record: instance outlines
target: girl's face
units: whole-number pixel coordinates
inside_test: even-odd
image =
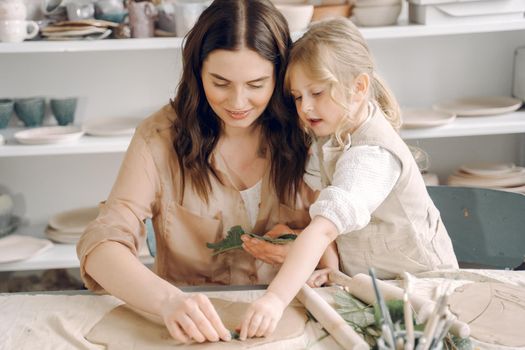
[[[330,86],[326,83],[312,80],[307,73],[301,64],[296,64],[290,68],[290,91],[295,101],[296,108],[302,122],[319,137],[328,136],[335,133],[346,113],[343,107],[335,102],[330,96]],[[334,98],[339,101],[344,101],[342,96],[336,92]]]
[[[221,50],[212,51],[204,61],[201,73],[204,91],[209,104],[218,117],[223,121],[226,129],[249,128],[259,116],[263,113],[269,102],[275,88],[274,67],[272,63],[254,51],[244,48],[237,51]]]

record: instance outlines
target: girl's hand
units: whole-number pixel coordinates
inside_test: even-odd
[[[241,239],[243,242],[243,249],[258,259],[272,265],[279,265],[283,263],[287,255],[290,248],[290,243],[281,245],[269,243],[256,238],[249,237],[248,235],[242,235]],[[272,238],[276,238],[287,233],[295,233],[287,225],[281,224],[277,224],[269,231],[264,235]]]
[[[256,337],[268,336],[273,333],[283,313],[286,306],[282,300],[273,292],[267,291],[263,296],[251,304],[246,313],[245,317],[241,326],[240,339],[245,341],[247,338]]]
[[[329,273],[330,273],[332,269],[330,268],[323,268],[325,269],[315,270],[307,281],[308,286],[309,286],[313,288],[321,287],[321,286],[329,281]]]
[[[231,341],[231,336],[230,331],[225,327],[207,296],[200,294],[191,295],[184,293],[180,293],[175,296],[170,297],[165,306],[163,307],[161,316],[171,336],[175,339],[185,343],[189,343],[193,340],[200,343],[207,341],[216,342],[220,340]]]

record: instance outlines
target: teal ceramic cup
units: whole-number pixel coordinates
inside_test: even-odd
[[[55,98],[50,100],[50,104],[52,113],[57,121],[59,125],[65,125],[73,123],[77,104],[77,98]]]
[[[35,97],[31,98],[27,98],[19,99],[15,100],[14,107],[16,113],[19,119],[23,122],[25,126],[30,127],[38,126],[42,125],[43,120],[45,115],[45,99],[40,97]]]
[[[7,127],[11,118],[13,114],[14,108],[14,101],[10,99],[0,99],[0,129],[5,128]]]

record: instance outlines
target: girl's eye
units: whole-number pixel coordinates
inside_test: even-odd
[[[318,96],[322,95],[323,91],[321,90],[322,91],[314,92],[311,94],[314,96]]]

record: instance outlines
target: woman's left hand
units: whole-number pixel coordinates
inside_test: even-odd
[[[273,292],[267,291],[263,296],[252,303],[249,307],[245,315],[245,317],[241,325],[240,338],[242,340],[246,340],[247,338],[267,336],[271,335],[275,330],[278,323],[281,318],[286,306],[282,300]]]
[[[287,244],[274,244],[255,238],[253,238],[248,235],[242,235],[241,239],[243,242],[243,249],[258,259],[272,265],[279,265],[283,263],[289,251],[291,242]],[[284,224],[278,224],[264,235],[275,239],[276,238],[282,235],[293,232],[294,231]]]

